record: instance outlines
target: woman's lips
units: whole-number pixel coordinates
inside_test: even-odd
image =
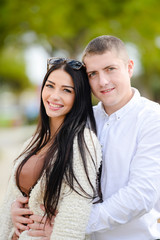
[[[56,110],[58,110],[62,108],[63,106],[64,105],[60,104],[48,102],[50,108]]]

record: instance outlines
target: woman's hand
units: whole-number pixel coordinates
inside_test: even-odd
[[[52,217],[51,221],[47,220],[47,217],[44,217],[36,215],[32,215],[31,214],[30,219],[32,219],[33,223],[32,224],[28,224],[29,227],[31,231],[28,232],[28,235],[34,237],[43,237],[39,240],[50,240],[50,237],[52,233],[54,222],[55,216]],[[44,212],[44,208],[42,204],[40,207]]]
[[[11,210],[11,215],[13,224],[15,228],[15,235],[20,236],[21,232],[25,230],[29,230],[30,228],[30,231],[28,231],[28,235],[30,236],[37,237],[42,237],[41,240],[50,240],[51,232],[52,234],[54,220],[55,216],[52,217],[51,222],[46,219],[48,218],[44,217],[42,219],[42,216],[34,215],[33,214],[28,208],[28,198],[26,197],[19,197],[12,203]],[[43,205],[40,206],[43,211],[44,211],[44,209]],[[17,238],[12,238],[15,239]]]
[[[29,230],[29,227],[26,225],[33,223],[33,221],[28,217],[33,214],[28,208],[28,198],[26,197],[19,197],[12,203],[11,210],[11,216],[13,224],[15,228],[15,234],[18,236],[20,236],[20,233],[25,230]]]
[[[53,229],[53,225],[48,221],[46,221],[46,217],[45,216],[42,220],[42,216],[34,215],[33,214],[30,218],[35,222],[33,223],[28,225],[31,230],[31,231],[28,232],[28,235],[34,237],[42,237],[41,239],[45,240],[49,240]]]
[[[18,240],[19,237],[15,234],[17,233],[14,233],[11,240]]]

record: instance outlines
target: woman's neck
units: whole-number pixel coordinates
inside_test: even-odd
[[[61,126],[64,121],[64,118],[63,120],[61,119],[50,119],[50,129],[51,135],[52,137],[56,135]]]

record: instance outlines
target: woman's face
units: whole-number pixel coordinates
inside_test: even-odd
[[[75,98],[75,93],[73,81],[71,76],[66,72],[62,69],[59,69],[55,70],[49,75],[42,92],[42,98],[46,113],[50,119],[51,123],[51,124],[59,126],[63,122],[65,117],[69,113],[73,106]]]

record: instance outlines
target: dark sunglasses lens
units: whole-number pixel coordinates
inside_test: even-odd
[[[68,65],[70,65],[71,68],[77,70],[79,70],[83,65],[80,61],[74,60],[68,60],[65,58],[51,58],[47,60],[47,70],[50,69],[51,66],[60,64],[66,61],[67,61]]]
[[[49,64],[53,64],[52,65],[63,63],[61,62],[65,61],[65,58],[58,58],[56,59],[50,59]]]
[[[55,65],[60,64],[65,61],[67,60],[64,58],[50,58],[52,59],[48,59],[47,64],[47,70],[51,68],[51,66]]]
[[[78,70],[82,67],[82,63],[79,61],[74,60],[70,60],[69,62],[68,60],[68,63],[73,69]]]

